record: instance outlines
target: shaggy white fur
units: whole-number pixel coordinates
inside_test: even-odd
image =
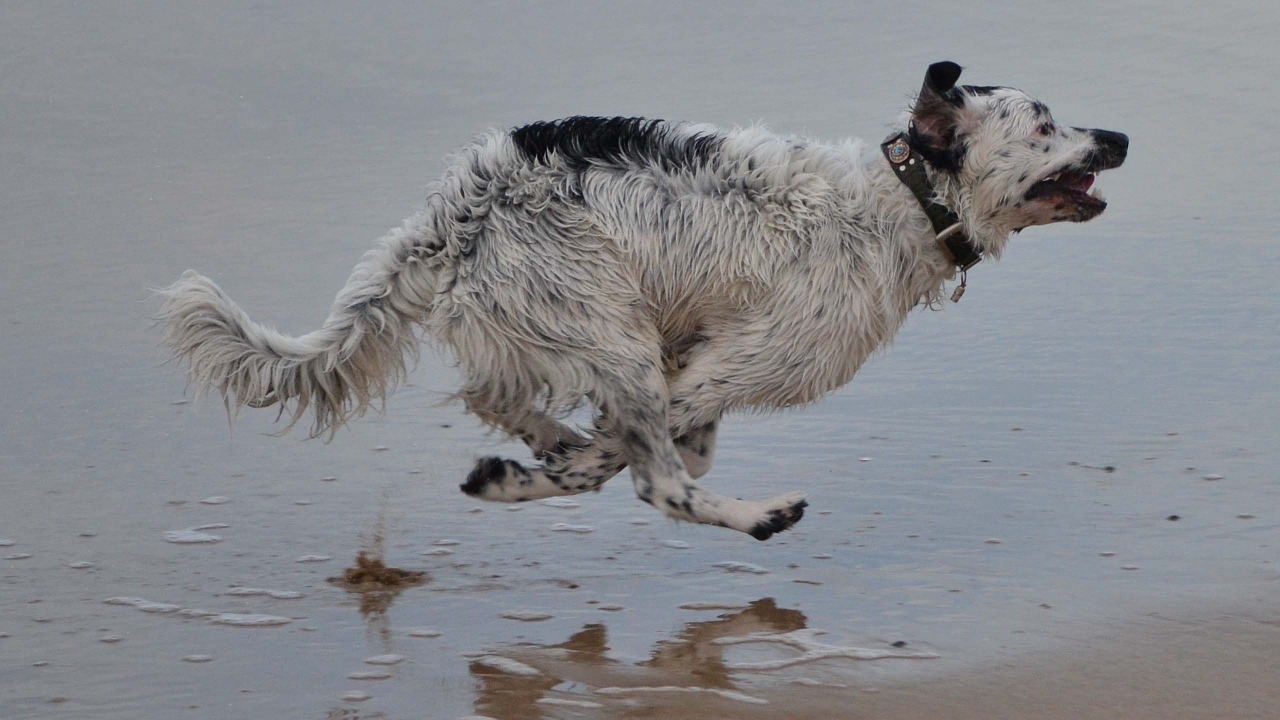
[[[676,519],[731,527],[762,539],[797,522],[806,504],[795,492],[758,503],[705,491],[692,480],[709,469],[719,417],[738,408],[786,408],[816,400],[849,381],[868,355],[888,341],[914,307],[935,302],[956,267],[940,249],[921,205],[878,153],[867,162],[860,142],[830,144],[776,135],[758,127],[725,131],[701,125],[577,118],[487,134],[462,151],[419,213],[381,239],[359,262],[321,329],[295,339],[256,324],[210,280],[192,271],[161,292],[167,340],[197,386],[219,390],[229,406],[282,404],[295,424],[312,409],[312,435],[329,434],[388,393],[417,352],[419,327],[457,356],[466,378],[457,396],[484,422],[525,440],[545,464],[530,469],[512,460],[482,459],[462,489],[484,499],[515,501],[590,491],[630,464],[639,497]],[[1043,105],[1014,89],[955,87],[958,65],[933,65],[909,121],[911,142],[926,158],[937,201],[957,213],[974,245],[991,257],[999,256],[1010,232],[1031,225],[1092,218],[1106,205],[1086,192],[1094,171],[1119,165],[1125,154],[1117,133],[1057,127]],[[595,428],[582,434],[556,420],[586,401],[598,412]]]

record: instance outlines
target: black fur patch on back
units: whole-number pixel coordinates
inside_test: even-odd
[[[724,138],[714,135],[675,136],[670,126],[663,121],[640,118],[575,116],[560,120],[534,123],[512,130],[511,137],[518,149],[533,162],[546,163],[553,153],[575,170],[583,170],[593,166],[632,167],[639,165],[655,165],[666,171],[689,169],[704,165],[712,160],[722,145]]]

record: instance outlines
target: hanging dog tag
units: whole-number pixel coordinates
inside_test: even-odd
[[[959,285],[954,290],[950,298],[952,303],[957,303],[963,296],[965,292],[967,283],[967,270],[961,270],[961,280]]]

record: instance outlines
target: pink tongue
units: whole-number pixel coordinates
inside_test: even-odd
[[[1086,192],[1091,188],[1096,176],[1092,173],[1088,173],[1080,176],[1072,176],[1070,185],[1074,189],[1081,192]]]

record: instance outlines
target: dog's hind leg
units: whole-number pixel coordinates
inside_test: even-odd
[[[569,449],[588,446],[591,440],[581,435],[568,426],[541,412],[533,411],[518,416],[499,413],[481,409],[472,401],[467,401],[468,410],[486,424],[499,429],[505,433],[524,442],[531,450],[536,458],[543,459],[554,454],[564,455]]]
[[[482,459],[464,487],[464,492],[485,499],[503,501],[520,501],[581,493],[598,489],[626,467],[620,442],[610,428],[599,425],[589,440],[560,423],[541,414],[514,425],[503,425],[504,417],[474,412],[479,416],[525,441],[544,464],[540,467],[526,468],[517,462],[493,458]],[[718,422],[712,421],[674,439],[674,444],[691,479],[700,478],[710,470],[715,449]],[[474,482],[481,478],[490,478],[484,483]]]
[[[466,494],[484,500],[512,502],[520,502],[551,497],[579,494],[598,489],[625,467],[620,445],[613,437],[602,437],[599,432],[592,440],[568,443],[562,442],[544,451],[540,457],[544,462],[542,466],[526,467],[517,461],[493,457],[481,458],[460,488]]]

